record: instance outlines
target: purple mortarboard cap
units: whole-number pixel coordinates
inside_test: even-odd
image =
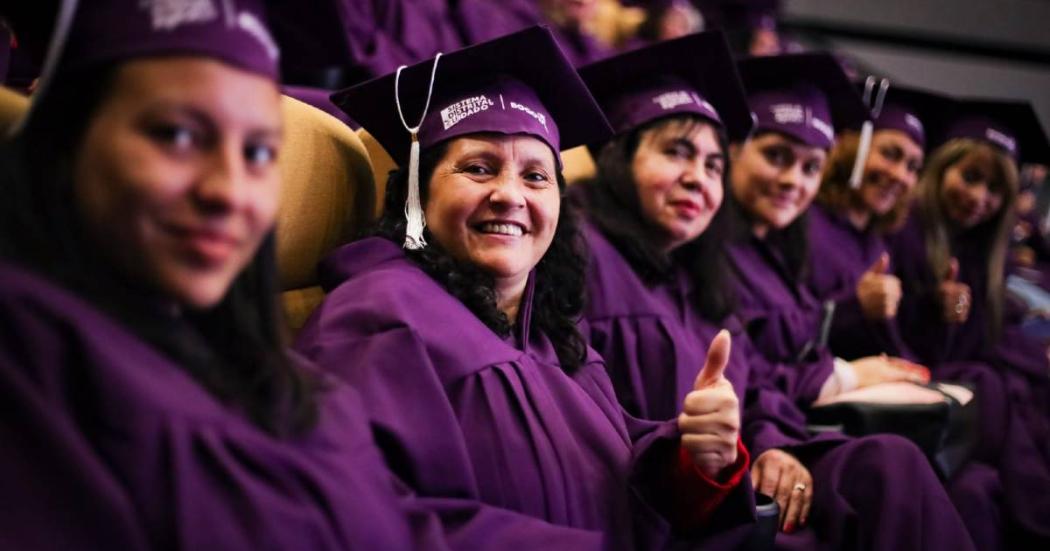
[[[191,55],[208,57],[277,80],[279,52],[266,24],[263,0],[93,0],[89,2],[82,1],[75,14],[59,67],[60,71],[91,66],[100,62],[110,62],[146,56]]]
[[[776,30],[781,8],[781,0],[700,0],[697,4],[710,28],[716,28],[728,30],[754,29]]]
[[[743,140],[750,132],[752,120],[744,91],[723,32],[706,32],[687,36],[624,53],[583,67],[578,71],[598,101],[616,132],[622,133],[657,119],[674,115],[693,114],[710,120],[723,127],[732,141]]]
[[[930,144],[942,133],[948,117],[956,105],[955,99],[943,94],[915,88],[890,85],[880,108],[877,104],[873,110],[875,130],[896,130],[904,133],[923,149]]]
[[[969,138],[993,144],[1006,152],[1021,163],[1050,163],[1050,143],[1036,113],[1029,102],[1019,101],[974,100],[962,100],[945,133],[945,141],[955,138]]]
[[[836,128],[856,128],[869,118],[869,112],[840,66],[832,56],[824,53],[808,53],[766,57],[750,57],[737,62],[748,96],[748,101],[756,122],[755,129],[779,132],[792,137],[808,145],[827,149],[833,146]]]
[[[547,143],[556,154],[561,150],[607,139],[612,133],[601,111],[585,85],[558,46],[549,30],[541,26],[527,29],[443,55],[437,60],[428,60],[403,68],[395,91],[396,74],[385,75],[332,94],[333,102],[370,132],[399,165],[408,160],[412,138],[405,125],[419,123],[418,140],[421,148],[426,149],[451,138],[476,133],[529,134]],[[432,97],[428,98],[428,90],[432,84]]]

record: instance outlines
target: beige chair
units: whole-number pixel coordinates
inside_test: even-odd
[[[280,159],[283,182],[280,211],[277,224],[277,253],[283,304],[288,325],[293,334],[298,331],[325,295],[318,285],[316,267],[326,254],[347,241],[372,220],[376,202],[375,186],[368,152],[353,130],[327,113],[285,95],[282,100],[285,129],[285,140]]]
[[[381,211],[385,188],[389,172],[398,166],[384,149],[367,130],[361,128],[357,132],[367,151],[372,163],[377,192],[377,216]],[[562,152],[563,167],[563,174],[568,184],[572,184],[593,177],[596,172],[596,167],[593,159],[585,146],[580,146]]]
[[[29,98],[11,89],[0,86],[0,140],[8,135],[9,129],[20,121],[29,107]]]

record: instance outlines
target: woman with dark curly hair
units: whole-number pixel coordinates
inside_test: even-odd
[[[0,149],[4,198],[0,205],[0,431],[5,444],[0,459],[2,547],[14,549],[416,549],[444,544],[438,524],[424,516],[408,518],[352,389],[318,373],[286,350],[280,336],[272,231],[279,199],[282,125],[276,51],[267,33],[261,1],[197,2],[193,13],[171,12],[169,4],[136,0],[100,0],[87,3],[63,2],[56,35],[67,40],[65,49],[54,50],[28,119],[18,136]],[[18,29],[25,14],[4,12]]]
[[[729,342],[721,336],[680,417],[657,424],[627,417],[617,402],[601,359],[589,349],[574,323],[580,311],[584,264],[571,211],[561,208],[560,148],[608,138],[607,122],[547,29],[534,28],[425,62],[343,92],[336,100],[405,165],[390,180],[385,211],[374,235],[340,248],[320,266],[328,296],[301,333],[297,348],[360,389],[375,433],[393,470],[461,536],[487,537],[489,546],[515,548],[661,548],[677,538],[699,539],[716,546],[734,547],[749,530],[754,507],[746,477],[748,457],[739,441],[736,397],[720,373]],[[420,118],[419,126],[404,132],[397,121],[404,114]]]
[[[753,347],[733,309],[723,246],[728,233],[725,186],[728,135],[743,140],[751,126],[750,112],[722,34],[709,33],[667,42],[581,68],[581,73],[619,133],[599,151],[597,178],[572,190],[587,215],[583,231],[590,247],[585,324],[592,344],[604,358],[619,399],[629,411],[646,418],[662,418],[677,414],[680,400],[691,387],[690,375],[707,354],[706,343],[724,327],[733,331],[734,344],[726,374],[743,400],[742,437],[756,458],[751,474],[755,489],[774,498],[780,506],[776,544],[782,548],[845,548],[952,549],[969,546],[964,527],[924,455],[911,443],[897,436],[883,435],[852,439],[834,431],[811,437],[802,408],[774,384],[803,369],[792,365],[773,366]],[[938,510],[938,515],[924,516],[921,510]],[[850,482],[864,477],[863,487]]]

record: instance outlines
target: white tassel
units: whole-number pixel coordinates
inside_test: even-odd
[[[861,186],[866,161],[870,152],[874,126],[872,120],[868,120],[863,123],[854,164],[849,180],[850,187],[855,190]],[[874,107],[870,103],[872,90],[874,85],[874,77],[869,76],[866,82],[863,100],[865,104],[870,106],[872,119],[877,118],[880,114],[890,84],[888,79],[882,78],[879,91],[876,97]]]
[[[442,55],[439,51],[434,59],[427,96],[420,122],[415,127],[410,127],[406,121],[400,102],[399,91],[400,74],[407,67],[403,65],[398,68],[395,75],[395,100],[399,116],[404,127],[411,135],[410,153],[408,163],[408,190],[405,207],[406,225],[406,234],[403,248],[411,250],[419,250],[424,248],[427,244],[423,234],[426,224],[420,197],[419,166],[420,148],[418,137],[418,131],[428,111],[432,95],[438,62]]]
[[[865,165],[870,149],[873,132],[873,123],[870,121],[865,121],[862,126],[857,152],[849,181],[851,189],[858,189],[861,184]]]
[[[410,250],[418,250],[424,248],[427,244],[423,234],[426,224],[420,198],[419,165],[420,146],[415,132],[413,132],[408,167],[408,193],[405,207],[406,225],[406,235],[403,247]]]

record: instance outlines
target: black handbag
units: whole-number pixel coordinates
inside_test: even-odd
[[[977,444],[978,434],[978,398],[976,394],[964,404],[936,382],[926,386],[940,392],[946,397],[948,401],[932,404],[889,404],[862,402],[841,402],[809,408],[807,420],[813,432],[836,430],[851,436],[863,436],[882,433],[896,434],[908,438],[922,449],[940,476],[946,480],[951,478],[970,458]],[[973,391],[972,385],[961,383],[951,383]]]

